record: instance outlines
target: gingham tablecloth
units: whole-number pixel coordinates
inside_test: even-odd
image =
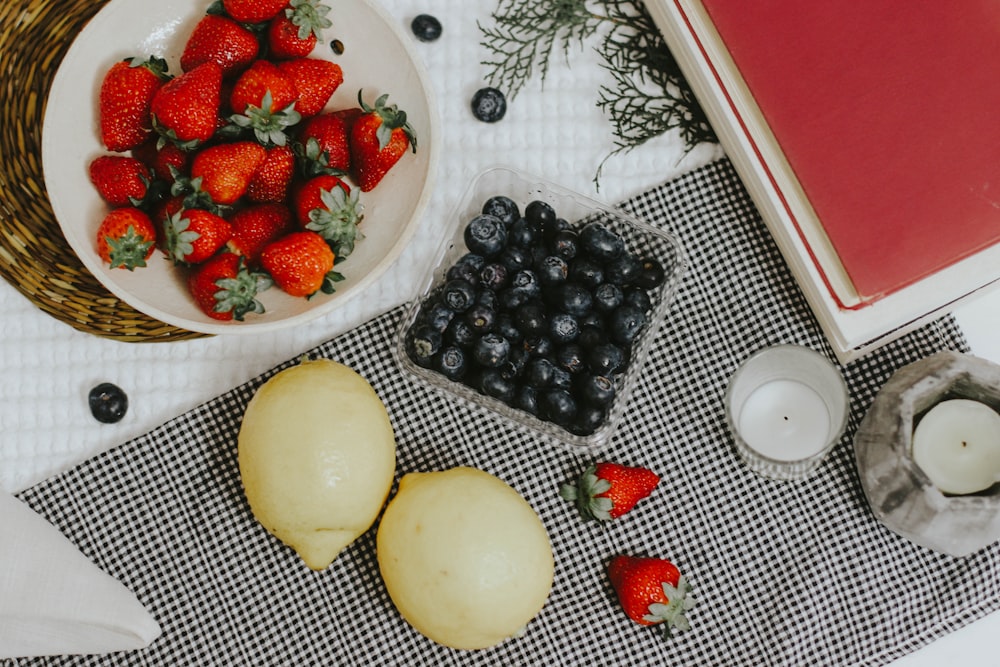
[[[868,510],[856,474],[850,439],[876,391],[897,367],[941,349],[967,349],[951,317],[934,322],[845,369],[854,405],[847,434],[811,480],[787,484],[756,477],[740,463],[727,435],[721,402],[725,383],[740,361],[760,346],[796,342],[830,354],[816,324],[728,161],[723,158],[623,204],[642,218],[678,233],[692,263],[621,428],[604,457],[654,469],[664,478],[657,490],[626,517],[610,525],[584,524],[556,492],[560,483],[574,476],[589,461],[520,433],[489,413],[463,407],[403,375],[390,357],[391,340],[403,312],[398,307],[310,351],[351,365],[371,382],[389,409],[398,441],[398,474],[471,464],[512,484],[536,508],[552,539],[557,570],[551,596],[524,636],[485,651],[461,652],[439,647],[412,630],[395,611],[378,574],[373,528],[352,545],[325,572],[312,572],[254,521],[242,493],[236,459],[236,438],[243,409],[258,385],[294,359],[140,436],[18,494],[58,527],[97,564],[131,588],[163,627],[163,635],[146,650],[98,657],[12,661],[11,665],[686,665],[881,665],[998,607],[998,546],[961,559],[944,556],[913,545],[878,525]],[[689,614],[693,628],[666,643],[656,631],[630,623],[618,606],[604,570],[616,553],[669,557],[688,575],[699,603]]]

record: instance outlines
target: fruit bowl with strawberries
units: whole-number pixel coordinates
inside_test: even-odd
[[[620,423],[631,392],[637,384],[646,358],[668,314],[671,301],[688,263],[678,238],[633,216],[552,183],[512,169],[497,167],[483,172],[473,182],[449,222],[451,231],[438,251],[433,267],[423,279],[421,296],[412,303],[397,334],[394,350],[396,360],[406,371],[437,390],[501,414],[523,430],[547,436],[576,450],[596,451],[609,440]]]
[[[49,94],[43,126],[42,155],[47,193],[64,237],[84,265],[111,293],[140,311],[175,327],[203,333],[250,333],[291,326],[325,314],[371,285],[392,265],[414,234],[430,194],[438,153],[437,116],[428,79],[401,27],[371,0],[164,0],[110,0],[76,38],[58,70]]]

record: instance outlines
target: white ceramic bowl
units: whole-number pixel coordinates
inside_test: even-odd
[[[221,322],[205,316],[187,293],[184,275],[157,251],[147,267],[131,271],[108,268],[96,252],[96,231],[107,209],[88,179],[88,165],[96,156],[107,153],[100,141],[98,118],[98,94],[103,74],[115,62],[129,56],[159,55],[167,60],[170,74],[180,74],[179,57],[188,36],[207,8],[210,0],[111,0],[85,27],[66,54],[49,93],[43,127],[42,156],[48,198],[67,241],[89,271],[116,296],[143,313],[174,326],[203,333],[255,333],[296,325],[330,312],[351,295],[368,287],[392,264],[410,240],[430,195],[438,150],[437,113],[427,75],[411,48],[412,40],[392,18],[370,0],[338,0],[330,4],[332,25],[311,55],[338,63],[344,71],[344,82],[333,95],[327,109],[356,106],[359,88],[369,103],[382,93],[404,110],[419,139],[417,153],[408,152],[375,189],[360,196],[365,209],[361,229],[364,237],[337,270],[345,276],[333,295],[318,295],[312,299],[292,298],[275,287],[262,294],[265,314],[248,314],[243,322]],[[329,47],[333,38],[341,41],[346,49],[338,57]]]

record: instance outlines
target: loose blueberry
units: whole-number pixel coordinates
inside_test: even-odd
[[[432,358],[442,347],[443,339],[442,333],[435,328],[427,324],[419,324],[414,327],[412,332],[411,339],[412,355],[415,362],[422,365],[429,365]]]
[[[527,385],[539,389],[543,389],[551,386],[554,380],[556,368],[554,364],[546,358],[542,357],[535,357],[528,362],[525,371],[525,381]]]
[[[463,312],[467,310],[475,303],[476,297],[476,291],[473,285],[468,281],[461,279],[455,279],[447,282],[442,293],[443,302],[451,309],[456,312]]]
[[[490,368],[499,368],[508,358],[511,351],[511,346],[509,341],[494,333],[488,333],[477,340],[473,347],[473,356],[476,362],[485,367]]]
[[[500,263],[492,262],[483,267],[479,275],[480,285],[491,290],[498,290],[504,287],[508,283],[509,273],[507,267]]]
[[[549,318],[548,332],[550,337],[555,344],[560,345],[571,343],[577,339],[580,333],[580,328],[577,320],[574,316],[567,313],[556,313]]]
[[[548,320],[545,307],[540,301],[528,301],[516,309],[513,314],[514,322],[517,327],[522,333],[524,337],[529,338],[541,335],[547,331],[548,327]]]
[[[473,114],[478,120],[489,123],[497,122],[503,118],[507,109],[507,105],[505,97],[501,91],[492,87],[485,87],[476,91],[473,96],[471,102],[471,106]]]
[[[511,225],[508,235],[508,245],[525,248],[530,248],[535,244],[538,237],[537,233],[525,218],[520,218]]]
[[[470,262],[465,263],[459,262],[449,267],[445,276],[446,280],[463,280],[475,285],[479,279],[479,270]]]
[[[555,296],[555,303],[557,307],[564,312],[577,316],[582,316],[592,309],[593,303],[593,298],[589,290],[581,285],[574,283],[566,283],[558,287]]]
[[[563,426],[567,426],[572,423],[577,413],[577,404],[569,392],[564,389],[557,389],[547,391],[543,393],[541,403],[544,414],[553,422]]]
[[[648,290],[656,288],[663,284],[665,277],[665,271],[661,263],[654,258],[643,258],[641,261],[641,270],[635,281],[638,286]]]
[[[523,385],[517,388],[514,404],[516,407],[528,413],[536,416],[539,414],[538,393],[536,389],[530,386]]]
[[[422,321],[440,332],[444,332],[456,313],[444,303],[440,301],[435,301],[423,309],[420,317]]]
[[[488,333],[494,330],[497,315],[495,309],[483,304],[476,304],[463,314],[469,326],[475,334],[480,335]]]
[[[596,374],[606,376],[610,376],[623,369],[623,365],[625,360],[625,355],[622,348],[612,343],[604,343],[591,348],[588,354],[587,362],[591,371]]]
[[[442,35],[442,26],[440,22],[436,17],[426,14],[419,14],[411,21],[411,29],[413,33],[420,41],[427,42],[431,42],[436,40]]]
[[[604,275],[602,267],[592,260],[585,258],[578,257],[570,264],[569,279],[592,289],[604,282]]]
[[[467,225],[464,231],[464,240],[467,248],[472,252],[488,258],[498,255],[505,248],[507,241],[507,235],[506,228],[498,218],[490,215],[480,214],[473,218]]]
[[[628,252],[624,252],[618,257],[608,263],[605,269],[605,278],[609,282],[624,286],[630,285],[635,282],[642,270],[642,266],[640,260],[635,256]]]
[[[499,260],[511,273],[532,267],[532,254],[531,250],[518,246],[508,246],[500,253]]]
[[[450,379],[457,381],[463,378],[467,371],[468,367],[465,353],[461,348],[454,346],[449,346],[442,349],[437,356],[436,367],[441,373]]]
[[[491,215],[499,219],[505,226],[510,227],[514,222],[520,218],[520,213],[517,204],[510,198],[502,195],[498,195],[490,198],[485,202],[480,213]]]
[[[446,330],[444,339],[453,344],[462,348],[470,348],[478,338],[477,334],[473,330],[463,318],[454,318]]]
[[[594,308],[600,312],[607,313],[612,311],[622,305],[624,298],[624,294],[620,287],[612,283],[608,282],[600,285],[594,290],[593,297]]]
[[[575,375],[584,371],[586,367],[586,363],[584,359],[584,351],[581,346],[571,343],[560,347],[556,351],[556,361],[558,366],[571,374]]]
[[[623,305],[612,313],[609,320],[609,331],[613,340],[621,346],[630,346],[646,323],[646,317],[643,311],[632,305]]]
[[[529,298],[537,298],[541,292],[541,286],[535,273],[528,269],[523,269],[515,273],[511,280],[511,291],[518,291],[524,294]]]
[[[544,285],[555,285],[565,282],[568,276],[569,271],[569,267],[565,259],[557,255],[546,255],[536,268],[537,274],[540,282]]]
[[[128,408],[128,398],[124,391],[119,387],[111,383],[101,383],[91,389],[88,395],[88,402],[92,415],[100,422],[109,424],[119,422],[125,415]]]
[[[553,252],[557,255],[567,260],[571,260],[577,257],[579,245],[579,235],[574,231],[570,229],[563,229],[554,234],[550,244]]]
[[[585,436],[593,434],[605,421],[607,416],[606,410],[599,406],[589,405],[579,407],[572,423],[567,425],[568,430],[577,435]]]
[[[584,250],[599,262],[608,262],[620,256],[624,250],[624,240],[614,232],[599,222],[591,222],[584,226],[580,233],[581,244]]]
[[[480,388],[482,393],[507,403],[513,402],[516,389],[514,384],[510,381],[504,378],[497,369],[490,368],[484,371],[480,379]]]
[[[523,334],[517,326],[515,322],[514,317],[510,312],[499,312],[495,326],[494,331],[505,338],[513,344],[519,344],[523,339]]]
[[[587,403],[602,407],[610,405],[613,401],[616,394],[615,384],[607,377],[599,375],[585,375],[580,378],[577,385],[579,394]]]
[[[644,312],[648,312],[652,307],[652,302],[646,290],[636,286],[633,286],[626,289],[624,295],[623,304],[633,306]]]
[[[536,230],[540,231],[545,229],[546,225],[549,225],[556,220],[556,213],[553,207],[545,201],[539,200],[533,200],[526,206],[524,215],[527,220]]]

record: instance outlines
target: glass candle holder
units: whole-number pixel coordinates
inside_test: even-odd
[[[795,480],[807,477],[824,459],[845,431],[849,410],[849,396],[846,384],[839,371],[826,357],[811,349],[796,345],[777,345],[760,350],[749,357],[731,377],[725,395],[725,414],[738,454],[753,471],[765,477],[781,480]]]

